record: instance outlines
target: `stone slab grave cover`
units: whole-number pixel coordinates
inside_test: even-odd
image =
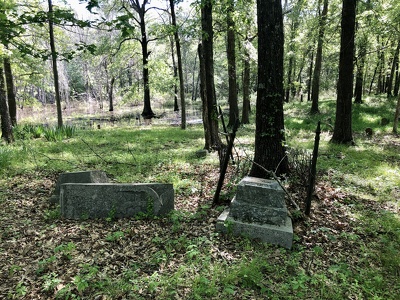
[[[66,183],[61,185],[60,200],[61,210],[61,214],[64,218],[73,219],[100,218],[105,218],[109,217],[116,218],[127,218],[135,216],[141,213],[152,214],[157,216],[166,214],[174,209],[174,192],[172,184],[152,183],[118,184],[119,183]]]
[[[57,181],[54,193],[50,198],[50,202],[58,204],[60,200],[60,189],[62,184],[67,183],[108,183],[109,180],[105,172],[98,170],[92,170],[90,171],[83,171],[73,172],[61,173]]]
[[[216,227],[218,231],[239,235],[261,240],[261,241],[282,246],[289,249],[292,247],[293,234],[292,222],[287,213],[286,203],[284,198],[285,194],[279,183],[273,180],[262,179],[253,177],[246,177],[238,184],[236,196],[231,202],[231,206],[220,215],[217,221]]]

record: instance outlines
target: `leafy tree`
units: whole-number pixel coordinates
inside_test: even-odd
[[[285,153],[284,140],[285,142],[284,127],[283,104],[284,99],[283,76],[283,50],[284,46],[283,31],[283,21],[281,0],[257,0],[258,44],[258,81],[256,111],[255,154],[254,159],[255,163],[250,172],[250,176],[265,178],[269,176],[262,168],[275,172],[278,176],[283,174],[288,173],[288,162]]]
[[[149,73],[148,62],[150,54],[151,53],[148,49],[148,45],[153,39],[149,38],[147,30],[146,15],[148,11],[147,5],[149,4],[149,0],[130,0],[128,1],[130,8],[133,9],[136,14],[136,16],[127,10],[127,15],[121,16],[119,18],[120,21],[123,21],[125,26],[121,27],[123,36],[128,38],[132,30],[132,26],[127,22],[130,21],[126,18],[131,18],[136,24],[139,28],[140,32],[140,37],[136,39],[140,42],[142,51],[143,80],[144,102],[143,110],[141,115],[146,119],[150,119],[155,116],[152,110],[151,105],[150,94]]]
[[[356,0],[343,0],[341,27],[341,40],[339,68],[339,76],[337,88],[336,121],[332,138],[332,142],[342,144],[353,144],[352,127],[352,106],[353,84],[353,72],[355,29],[356,5]]]

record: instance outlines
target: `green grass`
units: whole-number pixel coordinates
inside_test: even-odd
[[[315,204],[314,209],[323,204],[329,208],[308,219],[301,219],[294,224],[305,229],[296,233],[293,249],[287,250],[242,238],[228,238],[214,231],[215,219],[225,207],[211,208],[211,202],[217,179],[210,179],[211,171],[218,168],[218,160],[215,154],[199,159],[194,153],[204,146],[202,126],[191,126],[186,130],[168,126],[136,127],[125,126],[86,130],[75,130],[69,138],[48,140],[43,136],[36,138],[27,133],[13,144],[0,146],[0,196],[2,232],[0,236],[0,256],[14,249],[14,241],[19,241],[22,253],[31,253],[34,263],[28,266],[18,259],[5,265],[8,276],[5,297],[16,299],[31,296],[55,299],[119,299],[349,299],[398,299],[400,294],[400,221],[398,210],[400,179],[400,167],[399,138],[390,134],[391,124],[380,126],[380,120],[384,117],[390,119],[394,111],[394,101],[381,98],[370,98],[365,104],[354,106],[354,130],[355,146],[349,147],[330,143],[334,119],[335,101],[331,99],[320,101],[320,115],[308,115],[310,103],[290,103],[285,105],[287,144],[296,149],[312,149],[317,121],[322,120],[322,129],[317,183],[327,192]],[[60,218],[59,208],[47,205],[48,191],[38,183],[48,184],[44,179],[60,172],[103,169],[114,182],[173,182],[178,209],[164,218],[151,217],[126,220],[95,220],[67,221]],[[237,147],[252,155],[255,125],[251,124],[239,128]],[[233,168],[236,173],[231,183],[243,173],[238,169],[246,164],[242,161]],[[370,138],[363,133],[366,127],[372,128],[375,134]],[[31,238],[35,241],[33,249],[25,246]],[[330,218],[350,225],[342,228]],[[32,274],[30,280],[24,279]]]

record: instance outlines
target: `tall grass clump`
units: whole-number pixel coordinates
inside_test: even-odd
[[[47,141],[60,141],[64,139],[68,139],[73,137],[75,133],[77,127],[69,125],[64,125],[61,127],[57,127],[45,128],[44,132],[44,136]]]
[[[11,149],[5,146],[0,146],[0,170],[3,170],[7,168],[11,165],[12,165],[13,153]]]
[[[42,124],[38,125],[26,124],[22,126],[20,125],[19,125],[14,128],[14,134],[16,139],[20,139],[25,140],[34,138],[35,139],[40,138],[44,135],[45,128]]]

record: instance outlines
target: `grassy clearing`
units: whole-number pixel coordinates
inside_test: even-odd
[[[317,121],[323,121],[316,193],[310,219],[293,213],[295,236],[294,246],[291,251],[241,238],[226,237],[215,232],[215,220],[225,207],[210,207],[218,176],[218,160],[215,154],[197,159],[195,152],[203,147],[203,132],[201,126],[191,126],[185,131],[167,125],[106,127],[99,129],[76,130],[70,138],[48,140],[42,135],[36,137],[32,134],[12,145],[0,145],[0,298],[9,299],[398,299],[400,295],[400,221],[399,214],[400,184],[400,139],[390,134],[391,125],[380,126],[381,117],[390,118],[394,105],[385,99],[368,99],[367,103],[355,107],[354,132],[356,147],[347,147],[329,144],[334,116],[334,100],[321,101],[321,115],[309,116],[309,103],[291,103],[285,106],[288,145],[293,148],[311,150]],[[102,169],[116,182],[170,182],[174,184],[177,210],[165,218],[146,217],[118,220],[67,221],[60,218],[59,209],[48,203],[58,172]],[[237,151],[242,156],[236,165],[230,167],[222,196],[229,200],[237,183],[249,166],[243,156],[252,156],[254,125],[246,125],[238,131]],[[293,190],[293,196],[302,206],[303,196],[300,190]],[[372,128],[375,134],[370,138],[363,133],[366,127]]]

